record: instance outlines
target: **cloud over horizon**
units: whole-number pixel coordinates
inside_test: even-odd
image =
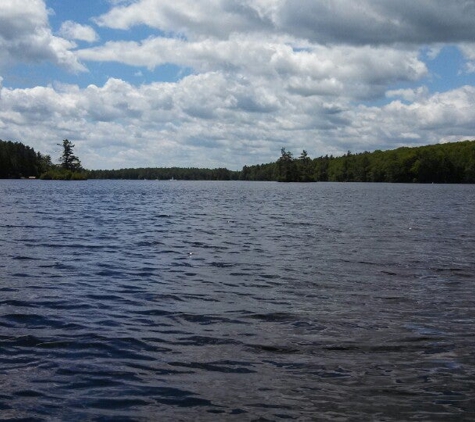
[[[74,141],[84,165],[91,168],[107,168],[153,166],[185,166],[241,168],[245,164],[268,162],[277,158],[282,146],[297,153],[306,148],[312,156],[414,145],[452,141],[474,137],[475,129],[471,116],[475,103],[475,28],[471,23],[475,2],[458,0],[447,4],[437,0],[431,1],[389,3],[369,0],[358,3],[342,0],[332,2],[301,0],[205,0],[198,5],[190,0],[177,0],[172,3],[150,0],[112,2],[108,11],[86,16],[60,16],[45,1],[7,0],[0,5],[0,79],[0,139],[19,140],[43,152],[54,154],[53,146],[64,137]],[[48,62],[58,73],[53,83],[16,86],[10,82],[9,69],[35,65]],[[442,61],[443,54],[458,55],[458,60],[448,64]],[[51,23],[55,12],[56,29]]]
[[[0,6],[0,70],[3,66],[15,63],[37,63],[49,61],[72,72],[84,71],[85,67],[78,61],[75,55],[71,50],[76,46],[66,39],[54,36],[48,22],[48,13],[45,3],[41,0],[20,1],[10,0],[4,0]]]

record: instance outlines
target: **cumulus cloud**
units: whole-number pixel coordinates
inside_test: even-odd
[[[368,44],[375,45],[401,43],[423,43],[472,41],[475,37],[475,29],[472,22],[475,11],[474,1],[456,0],[449,2],[442,0],[424,0],[416,2],[412,0],[401,0],[397,2],[383,2],[376,0],[364,0],[357,2],[349,0],[320,1],[310,0],[233,0],[229,1],[211,0],[202,0],[199,6],[192,0],[176,0],[171,3],[158,0],[137,0],[130,4],[120,5],[97,19],[98,24],[113,28],[128,29],[135,25],[144,24],[170,33],[183,33],[191,37],[211,36],[225,38],[236,32],[264,32],[269,31],[283,33],[321,43],[342,43],[355,45]]]
[[[86,25],[82,25],[78,23],[69,20],[62,23],[59,33],[62,36],[67,39],[76,40],[86,41],[91,43],[97,41],[99,37],[95,31],[92,27]]]
[[[426,98],[429,94],[429,90],[426,86],[422,86],[415,89],[406,89],[390,90],[386,92],[386,97],[391,98],[395,98],[399,97],[408,102],[412,102]]]
[[[383,44],[410,43],[460,42],[473,39],[475,35],[475,29],[471,23],[475,10],[475,5],[474,1],[458,0],[448,2],[441,0],[424,0],[415,2],[411,0],[401,0],[396,2],[372,0],[366,0],[355,2],[348,0],[321,1],[303,0],[288,0],[283,2],[276,17],[277,26],[288,32],[322,43],[341,43],[359,45],[364,44],[379,45]]]
[[[475,2],[456,0],[449,3],[436,0],[386,2],[366,0],[357,3],[346,0],[204,0],[199,2],[188,0],[109,0],[111,11],[94,19],[103,38],[103,27],[122,30],[104,32],[118,37],[88,48],[78,48],[73,41],[97,42],[100,38],[92,27],[69,21],[63,23],[57,37],[52,36],[44,0],[6,0],[0,3],[0,59],[28,62],[50,61],[71,70],[84,70],[82,63],[115,63],[119,68],[134,67],[129,73],[148,81],[169,63],[188,70],[175,82],[151,82],[135,85],[118,77],[86,86],[66,85],[13,89],[0,85],[0,127],[3,138],[23,140],[40,151],[57,156],[51,148],[64,137],[74,141],[83,164],[89,168],[156,166],[195,166],[240,168],[244,165],[275,160],[282,146],[297,153],[305,148],[311,155],[336,154],[413,144],[423,144],[462,139],[475,130],[471,111],[475,105],[475,88],[466,86],[446,92],[434,93],[427,88],[430,75],[425,60],[435,58],[446,44],[457,44],[467,61],[466,71],[475,70],[475,27],[471,21]],[[158,31],[139,41],[127,31],[138,25],[145,25]]]
[[[460,50],[467,60],[466,66],[465,67],[465,71],[469,73],[475,73],[475,42],[470,42],[472,43],[463,43],[459,45]]]
[[[176,0],[172,2],[165,2],[158,0],[140,0],[131,4],[121,5],[96,19],[98,25],[119,29],[128,29],[136,25],[144,24],[171,33],[178,33],[187,35],[225,37],[232,33],[254,31],[258,27],[260,31],[271,28],[272,22],[269,15],[276,0],[237,1],[205,0],[200,1],[199,6],[194,0]]]
[[[111,42],[99,47],[81,50],[78,54],[85,61],[113,61],[133,66],[145,66],[151,69],[167,63],[190,67],[199,72],[221,71],[245,75],[249,78],[265,78],[273,83],[285,86],[288,91],[303,96],[319,95],[330,96],[342,96],[358,98],[372,98],[383,94],[388,84],[400,81],[411,81],[418,80],[427,74],[427,67],[418,57],[418,52],[413,50],[400,50],[391,48],[340,46],[331,47],[318,45],[301,49],[293,48],[290,44],[271,39],[264,41],[255,39],[246,35],[237,35],[228,40],[217,41],[210,39],[192,42],[179,39],[156,37],[140,42]]]
[[[338,98],[331,103],[317,96],[304,97],[290,96],[267,85],[215,72],[189,76],[175,83],[154,83],[136,86],[119,79],[111,79],[103,86],[90,85],[82,90],[76,86],[40,87],[29,89],[1,89],[0,118],[3,133],[7,134],[9,139],[34,139],[37,144],[31,146],[55,156],[54,147],[58,138],[68,138],[75,142],[84,164],[92,168],[154,166],[201,166],[238,168],[254,162],[267,162],[276,159],[280,147],[284,146],[296,152],[304,148],[314,155],[329,154],[376,149],[384,145],[400,145],[441,142],[447,139],[460,139],[475,131],[473,112],[475,105],[475,87],[465,86],[451,92],[420,96],[408,105],[396,100],[384,106],[354,106]]]
[[[47,9],[43,0],[3,0],[0,4],[0,67],[20,62],[29,63],[48,61],[52,62],[71,71],[84,71],[85,67],[79,62],[71,50],[76,47],[74,43],[53,35],[49,26]]]

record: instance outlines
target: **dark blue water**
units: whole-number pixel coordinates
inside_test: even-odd
[[[210,420],[453,421],[475,421],[475,186],[355,184],[295,184],[224,182],[94,181],[84,182],[0,181],[0,420],[90,420],[94,421],[159,420],[206,421]]]

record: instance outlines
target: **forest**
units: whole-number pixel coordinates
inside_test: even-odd
[[[50,156],[44,155],[25,145],[19,142],[4,141],[0,140],[0,179],[11,178],[21,178],[38,177],[51,168],[52,164]]]
[[[10,179],[33,178],[64,180],[86,180],[87,176],[87,172],[82,168],[79,158],[73,154],[74,144],[67,140],[65,140],[59,145],[63,147],[63,152],[59,160],[59,164],[53,164],[50,156],[41,154],[30,147],[25,145],[20,142],[4,141],[0,140],[0,179]]]
[[[122,179],[139,180],[141,179],[154,180],[239,180],[241,171],[232,171],[225,168],[210,169],[200,168],[184,168],[172,167],[170,168],[132,168],[116,170],[92,170],[88,172],[89,179]]]
[[[341,157],[324,156],[312,160],[304,150],[299,157],[294,157],[292,153],[282,149],[281,155],[277,161],[272,163],[244,167],[241,172],[240,180],[262,180],[288,182],[375,182],[398,183],[475,183],[475,141],[467,141],[416,147],[402,147],[394,150],[367,152],[353,154],[349,151]]]
[[[19,142],[0,141],[0,178],[28,178],[33,177],[47,179],[104,179],[199,180],[237,180],[293,182],[379,182],[396,183],[475,183],[475,141],[466,141],[417,147],[403,147],[393,150],[356,153],[348,152],[342,156],[336,157],[327,155],[311,159],[305,150],[297,157],[282,147],[280,157],[274,162],[257,165],[245,166],[239,171],[234,171],[223,168],[212,169],[171,167],[167,168],[134,168],[114,170],[84,170],[73,150],[74,144],[67,140],[62,141],[63,153],[57,165],[53,164],[50,156],[39,153]]]

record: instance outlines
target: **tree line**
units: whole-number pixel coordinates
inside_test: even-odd
[[[68,140],[63,140],[62,144],[63,152],[59,159],[59,165],[54,165],[49,155],[44,155],[30,147],[25,145],[20,142],[4,141],[0,140],[0,179],[11,178],[33,178],[71,180],[84,180],[86,177],[86,173],[82,167],[79,158],[73,152],[74,144]]]
[[[32,148],[19,142],[5,141],[0,140],[0,178],[21,178],[38,177],[52,166],[51,157],[47,155],[43,155]]]
[[[131,168],[115,170],[92,170],[88,172],[88,178],[93,179],[118,179],[141,180],[145,179],[150,180],[234,180],[239,180],[240,175],[240,171],[232,171],[225,168],[210,169],[202,168],[184,168],[173,167],[169,168]]]
[[[49,155],[44,155],[19,142],[0,141],[0,178],[39,177],[45,179],[97,179],[208,180],[235,180],[297,182],[377,182],[400,183],[475,183],[475,141],[467,141],[418,147],[403,147],[394,150],[367,152],[353,154],[349,151],[342,156],[336,157],[327,155],[312,159],[305,150],[297,157],[283,147],[280,156],[274,163],[244,166],[241,171],[232,171],[225,168],[210,169],[200,168],[134,168],[114,170],[84,170],[79,159],[73,152],[74,144],[67,140],[62,143],[63,152],[57,165],[53,164]]]
[[[467,141],[416,147],[402,147],[394,150],[367,152],[354,154],[349,151],[341,157],[335,157],[326,155],[313,159],[309,158],[305,149],[299,157],[294,157],[292,153],[283,148],[279,159],[273,163],[250,166],[244,166],[240,176],[241,180],[256,180],[290,182],[376,182],[399,183],[475,183],[475,141]]]

